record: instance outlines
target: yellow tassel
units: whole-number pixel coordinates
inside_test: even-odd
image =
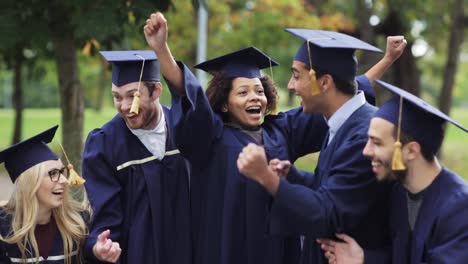
[[[69,176],[68,179],[70,186],[81,186],[85,181],[76,171],[68,158],[68,157],[62,145],[59,141],[58,143],[68,163],[67,167]]]
[[[402,145],[400,141],[396,141],[392,160],[392,170],[397,171],[404,171],[406,168],[404,164],[403,165],[402,152]]]
[[[402,155],[402,145],[400,141],[401,126],[403,101],[403,97],[401,96],[400,95],[399,111],[397,129],[397,136],[396,141],[394,145],[394,151],[392,161],[392,170],[397,171],[404,171],[406,168],[403,162]]]
[[[69,170],[69,182],[71,186],[81,186],[85,181],[74,169],[73,165],[72,164],[68,164],[67,166]]]
[[[311,92],[312,96],[314,96],[320,94],[320,90],[316,79],[316,74],[314,70],[312,68],[309,72],[309,74],[311,85]]]
[[[314,96],[320,94],[320,91],[319,86],[317,82],[316,73],[314,69],[313,70],[312,59],[312,54],[310,49],[309,40],[308,40],[306,44],[307,46],[309,58],[309,63],[310,69],[309,74],[311,86],[311,95]]]
[[[140,94],[137,90],[134,94],[134,96],[131,107],[130,112],[130,113],[134,113],[138,115],[139,111],[139,104]]]

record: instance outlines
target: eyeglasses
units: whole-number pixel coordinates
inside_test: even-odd
[[[53,169],[48,172],[48,174],[52,182],[58,182],[60,178],[60,175],[63,175],[67,180],[69,176],[69,169],[66,167],[64,167],[60,169]]]

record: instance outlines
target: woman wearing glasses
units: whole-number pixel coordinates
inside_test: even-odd
[[[55,126],[31,138],[16,144],[0,152],[0,163],[5,163],[5,167],[11,179],[15,184],[15,189],[7,204],[0,208],[0,263],[81,263],[80,256],[80,250],[88,233],[87,224],[90,214],[88,203],[80,203],[72,198],[68,191],[68,177],[70,173],[68,169],[51,149],[47,145],[53,138],[58,126]],[[114,263],[120,253],[120,249],[116,243],[108,240],[106,234],[101,234],[102,240],[101,244],[114,252],[108,260]]]

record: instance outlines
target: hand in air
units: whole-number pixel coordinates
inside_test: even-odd
[[[167,21],[162,13],[158,12],[150,15],[150,17],[146,20],[146,24],[144,27],[144,32],[146,40],[149,46],[153,49],[157,51],[162,49],[166,45],[167,39],[168,30]]]
[[[387,39],[387,43],[386,48],[385,57],[389,58],[392,62],[396,61],[402,54],[407,44],[407,42],[404,36],[388,36]]]

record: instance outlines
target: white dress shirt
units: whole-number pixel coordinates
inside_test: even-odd
[[[167,131],[166,127],[166,123],[164,113],[161,106],[160,111],[161,117],[159,122],[155,128],[151,130],[139,129],[130,129],[131,132],[138,137],[143,144],[157,159],[161,160],[165,156],[166,148]]]

